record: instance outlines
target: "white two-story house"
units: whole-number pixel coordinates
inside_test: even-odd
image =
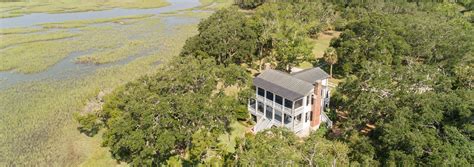
[[[257,124],[252,128],[255,133],[274,126],[281,126],[286,127],[298,134],[307,135],[311,130],[318,129],[322,121],[326,122],[328,126],[332,126],[332,123],[324,112],[324,108],[329,105],[329,93],[328,81],[329,75],[319,68],[312,68],[290,74],[283,72],[270,69],[264,71],[253,79],[253,84],[255,87],[256,97],[249,99],[248,108],[253,120]]]

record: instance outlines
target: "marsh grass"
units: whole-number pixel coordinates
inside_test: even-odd
[[[10,28],[0,29],[0,35],[18,34],[34,33],[35,32],[43,31],[43,29],[39,28],[34,28],[28,27],[26,28]]]
[[[78,63],[87,63],[100,64],[104,64],[113,62],[126,58],[130,56],[136,56],[145,48],[145,44],[143,41],[137,40],[133,40],[135,41],[131,41],[126,44],[115,49],[110,50],[109,48],[108,50],[101,52],[96,52],[92,54],[79,57],[76,61]]]
[[[0,46],[8,47],[0,51],[0,71],[4,71],[13,70],[20,73],[33,73],[42,72],[71,54],[75,52],[79,52],[89,50],[98,50],[98,53],[94,53],[85,58],[80,59],[79,62],[100,64],[112,62],[125,58],[131,55],[138,55],[143,49],[152,49],[161,43],[154,38],[161,33],[162,26],[159,17],[141,16],[132,16],[128,17],[121,17],[121,19],[139,18],[141,24],[123,26],[119,25],[115,26],[91,26],[80,28],[78,33],[72,33],[64,31],[57,31],[49,33],[33,34],[19,34],[5,35],[0,37],[1,39],[5,39],[0,42]],[[141,35],[149,38],[138,40],[130,40],[130,34]]]
[[[147,43],[154,43],[153,47],[156,47],[156,52],[148,56],[140,57],[125,65],[118,65],[100,69],[93,73],[85,76],[78,76],[64,80],[48,80],[19,84],[6,90],[0,90],[0,166],[16,165],[21,166],[75,166],[79,165],[88,166],[115,166],[107,149],[99,147],[100,138],[90,138],[78,133],[77,124],[72,118],[73,113],[81,111],[89,99],[96,96],[100,90],[111,89],[144,75],[155,73],[161,68],[154,63],[158,61],[165,61],[178,54],[186,39],[197,33],[195,24],[181,25],[177,28],[171,28],[173,36],[159,31],[156,26],[163,23],[153,18],[149,18],[135,24],[110,29],[98,27],[81,30],[82,34],[69,43],[62,46],[66,48],[74,47],[85,48],[92,48],[105,50],[110,49],[128,39],[130,34],[146,34],[142,40]],[[49,41],[53,43],[41,47],[66,42]],[[114,33],[112,40],[106,32]],[[99,47],[93,44],[100,44]]]
[[[136,19],[141,19],[150,17],[155,16],[152,14],[145,14],[141,15],[125,16],[113,18],[96,19],[90,20],[84,20],[70,21],[55,23],[48,23],[38,25],[44,28],[64,28],[62,29],[76,28],[85,27],[92,24],[108,23],[111,22],[120,24],[124,22],[128,22],[132,21]]]
[[[0,49],[6,48],[7,47],[16,45],[20,44],[36,42],[45,41],[51,41],[61,39],[71,38],[77,35],[76,33],[72,33],[64,31],[60,31],[56,32],[47,33],[33,34],[16,34],[4,35],[0,36]]]
[[[69,13],[73,12],[96,11],[105,10],[115,8],[157,8],[165,6],[170,5],[170,3],[164,0],[105,0],[107,1],[99,0],[90,0],[86,1],[82,0],[57,0],[53,1],[49,0],[29,0],[28,2],[26,1],[14,2],[0,2],[0,17],[6,18],[7,17],[14,17],[21,16],[26,14],[35,13]]]
[[[78,48],[69,48],[70,42],[68,41],[55,40],[57,41],[44,41],[31,43],[27,43],[21,44],[17,46],[11,47],[0,51],[0,59],[3,61],[0,61],[0,71],[4,71],[13,70],[20,73],[33,73],[42,71],[53,65],[73,52]]]

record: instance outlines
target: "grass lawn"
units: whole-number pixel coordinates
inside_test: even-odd
[[[242,138],[244,137],[246,132],[247,132],[248,127],[243,124],[244,123],[238,122],[234,122],[230,125],[232,129],[230,135],[227,133],[222,135],[218,138],[221,144],[227,147],[227,151],[232,153],[235,152],[236,139],[238,138]]]
[[[329,47],[331,39],[338,37],[340,34],[340,32],[334,31],[325,31],[327,32],[320,33],[317,39],[312,39],[312,41],[314,45],[312,52],[315,57],[315,59],[319,59],[323,57],[325,50]],[[313,65],[309,62],[304,62],[300,64],[299,64],[298,68],[305,69],[313,67]]]

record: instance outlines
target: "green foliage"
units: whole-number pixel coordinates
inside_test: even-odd
[[[321,137],[319,133],[312,132],[304,142],[299,149],[302,153],[302,160],[300,164],[310,166],[347,166],[349,163],[348,152],[349,154],[349,147],[343,143],[339,141],[331,141]]]
[[[243,13],[239,12],[234,8],[221,9],[199,24],[199,35],[189,39],[183,49],[182,54],[186,56],[191,55],[197,57],[205,57],[203,58],[211,57],[215,59],[218,64],[230,65],[230,64],[235,63],[239,64],[243,62],[248,62],[252,60],[251,56],[255,50],[257,34],[254,32],[251,24],[249,24]]]
[[[296,166],[300,165],[305,166],[327,166],[336,165],[347,166],[349,162],[348,155],[349,150],[348,146],[341,142],[335,141],[334,142],[323,138],[321,133],[311,133],[310,136],[303,141],[296,136],[293,132],[285,128],[271,128],[258,133],[254,136],[250,135],[237,144],[236,152],[234,161],[235,165],[242,166]]]
[[[392,5],[386,4],[372,11],[357,8],[347,9],[345,18],[349,21],[339,39],[335,40],[330,45],[337,50],[340,61],[335,66],[335,72],[347,79],[338,88],[338,92],[332,100],[332,108],[347,113],[348,118],[337,126],[344,132],[340,137],[347,142],[351,148],[350,158],[353,163],[362,165],[417,166],[455,165],[468,166],[474,162],[472,138],[472,124],[467,118],[472,118],[473,101],[472,78],[468,79],[467,75],[473,75],[472,64],[474,29],[467,19],[457,13],[452,13],[451,4],[442,4],[420,3],[414,7],[409,4],[399,6],[399,10],[393,10]]]
[[[203,163],[208,158],[215,160],[220,158],[220,154],[214,155],[212,151],[216,144],[218,135],[228,131],[230,122],[235,119],[235,112],[241,105],[235,97],[227,96],[220,92],[215,93],[218,82],[228,83],[243,86],[236,81],[225,82],[222,78],[240,78],[241,82],[246,83],[248,77],[242,76],[248,74],[237,71],[233,73],[221,73],[221,69],[227,71],[226,67],[215,65],[215,61],[208,59],[199,60],[189,57],[175,59],[167,68],[155,75],[144,77],[134,82],[129,83],[125,86],[106,98],[106,102],[103,111],[98,113],[108,130],[104,134],[104,145],[109,147],[114,158],[129,163],[134,166],[151,165],[157,165],[162,163],[170,157],[177,155],[183,156],[188,149],[193,164]],[[232,66],[232,70],[243,70]]]
[[[298,140],[294,133],[288,129],[280,128],[272,128],[258,133],[256,136],[250,136],[246,138],[240,147],[239,145],[236,153],[238,158],[235,163],[240,166],[250,166],[254,165],[259,166],[293,166],[298,164],[301,159],[301,154],[297,148]]]
[[[80,126],[78,128],[80,132],[85,134],[89,136],[92,136],[98,133],[99,130],[101,125],[96,114],[89,114],[81,115],[77,114],[75,115],[74,116],[75,120],[82,126]]]
[[[264,2],[265,4],[265,0],[235,0],[235,2],[233,2],[241,8],[244,9],[253,9],[263,4]]]
[[[292,67],[304,62],[313,60],[311,53],[313,45],[310,41],[310,37],[314,36],[322,30],[328,28],[336,18],[333,9],[330,5],[319,3],[300,4],[296,3],[268,3],[256,9],[255,14],[248,16],[234,8],[224,9],[217,12],[207,19],[200,23],[198,35],[188,40],[181,54],[183,56],[206,57],[212,57],[220,64],[229,65],[233,63],[238,64],[246,64],[253,68],[261,70],[264,63],[269,63],[275,68],[288,71]]]
[[[325,52],[323,56],[323,60],[324,59],[326,63],[330,65],[330,76],[332,76],[333,66],[333,65],[337,63],[338,57],[337,59],[337,54],[335,49],[331,47],[329,47]]]

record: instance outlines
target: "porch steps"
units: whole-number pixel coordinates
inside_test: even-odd
[[[264,117],[260,119],[254,128],[254,131],[257,132],[262,131],[266,129],[271,127],[272,125],[272,121]]]

